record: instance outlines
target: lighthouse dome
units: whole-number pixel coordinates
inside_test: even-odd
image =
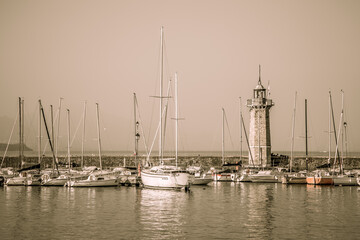
[[[260,90],[265,89],[261,83],[260,80],[258,84],[255,88],[255,90]]]

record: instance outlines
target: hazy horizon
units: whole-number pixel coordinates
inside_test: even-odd
[[[360,1],[325,0],[313,1],[283,1],[279,0],[261,1],[204,1],[128,1],[118,0],[12,1],[0,0],[0,143],[7,143],[18,109],[18,97],[23,97],[25,104],[25,139],[28,146],[36,151],[38,138],[38,99],[42,100],[48,123],[50,123],[50,105],[54,105],[54,114],[59,106],[59,99],[63,97],[61,113],[59,151],[67,149],[67,131],[66,110],[70,108],[72,151],[79,151],[81,147],[82,121],[84,102],[87,101],[85,150],[94,152],[97,148],[96,112],[95,103],[99,103],[102,147],[103,151],[130,151],[134,148],[133,93],[137,94],[140,112],[147,144],[151,145],[158,122],[159,100],[151,97],[159,94],[160,27],[164,25],[165,45],[164,94],[169,81],[177,71],[179,78],[179,104],[180,114],[185,120],[179,122],[179,151],[221,151],[222,112],[220,108],[225,108],[229,128],[225,130],[225,151],[236,151],[240,150],[239,109],[239,97],[242,98],[242,110],[247,132],[249,128],[249,111],[245,105],[258,81],[258,65],[262,70],[261,77],[263,85],[270,90],[270,98],[276,103],[270,112],[272,152],[290,151],[294,95],[297,91],[295,138],[295,151],[305,151],[304,99],[308,99],[308,121],[309,151],[328,151],[329,97],[328,91],[332,91],[336,131],[338,131],[341,107],[341,88],[344,92],[344,108],[347,127],[345,147],[351,152],[360,152],[360,109],[356,104],[360,102],[360,44]],[[174,99],[170,98],[165,151],[174,150]],[[18,132],[16,124],[11,143],[17,143]],[[158,143],[156,139],[152,152],[157,155]],[[42,131],[43,147],[46,140],[44,127]],[[144,150],[143,139],[140,139],[140,150]],[[333,135],[331,150],[336,150]],[[243,150],[247,148],[243,135]]]

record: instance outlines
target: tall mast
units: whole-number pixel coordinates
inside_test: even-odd
[[[339,164],[340,170],[340,174],[343,173],[342,164],[342,160],[340,159],[339,150],[339,142],[342,128],[343,122],[342,124],[343,118],[343,100],[342,102],[342,108],[340,117],[339,126],[339,133],[338,137],[336,141],[336,146],[334,162],[333,167],[333,173],[335,170],[335,166],[337,158],[337,155],[339,158]],[[342,95],[342,101],[343,99],[343,92],[341,89]]]
[[[97,120],[97,124],[98,136],[98,148],[99,154],[100,168],[102,171],[102,166],[101,151],[101,146],[100,131],[100,127],[99,112],[99,105],[100,104],[96,103]]]
[[[133,93],[134,97],[134,126],[135,146],[134,144],[135,148],[134,156],[135,154],[135,165],[137,169],[139,166],[137,158],[138,152],[138,142],[140,138],[140,133],[139,135],[138,130],[139,122],[137,121],[137,117],[136,112],[137,114],[136,108],[136,104],[137,100],[136,97],[136,93]],[[139,173],[140,169],[138,169],[137,174]]]
[[[161,49],[160,72],[160,118],[159,145],[159,158],[161,166],[163,163],[163,138],[163,124],[162,113],[163,103],[162,98],[163,98],[162,94],[163,90],[163,27],[161,27]]]
[[[51,139],[53,144],[55,144],[54,137],[54,126],[53,121],[54,123],[53,118],[53,105],[50,105],[51,115]],[[53,159],[53,171],[55,168],[56,154],[55,155],[55,159]]]
[[[84,166],[84,149],[85,133],[85,128],[86,112],[86,100],[84,103],[84,108],[83,123],[82,141],[82,148],[81,163],[81,168],[85,167]]]
[[[308,139],[307,124],[307,99],[305,99],[305,141],[306,157],[306,170],[308,170]]]
[[[225,161],[224,153],[225,149],[224,136],[225,138],[224,133],[224,124],[225,120],[224,122],[225,118],[224,120],[225,116],[225,111],[223,107],[222,110],[222,165],[224,165]]]
[[[175,75],[175,122],[175,155],[176,169],[178,165],[178,119],[179,121],[178,116],[178,77],[176,72]]]
[[[71,168],[70,150],[70,111],[71,110],[67,109],[67,123],[68,137],[67,150],[68,164],[69,172]]]
[[[329,134],[328,139],[329,151],[328,166],[330,166],[331,156],[331,94],[329,90],[329,121],[328,132]]]
[[[241,105],[242,107],[241,97],[239,97],[239,107],[240,111],[239,115],[240,113],[239,119],[240,117],[239,125],[240,123],[240,161],[242,164],[242,144],[243,140],[242,137],[243,139],[242,132],[242,109]]]
[[[21,107],[22,117],[22,130],[21,134],[22,132],[21,140],[22,138],[21,151],[21,155],[22,163],[21,163],[23,166],[24,156],[24,148],[25,144],[24,137],[24,125],[25,121],[24,106],[24,101],[23,98],[21,102],[22,108]]]
[[[345,158],[349,157],[348,156],[348,147],[347,132],[347,122],[345,121],[345,117],[344,115],[344,120],[343,124],[344,128],[345,140]]]
[[[20,96],[19,98],[19,158],[21,166],[20,168],[22,168],[23,159],[22,158],[22,143],[23,145],[22,140],[22,100]]]
[[[343,125],[344,119],[344,93],[342,89],[341,90],[342,97],[341,114],[341,119],[339,125],[340,123],[341,129],[338,131],[341,131],[342,141],[341,147],[341,151],[340,168],[340,172],[342,175],[343,171],[343,165],[344,149],[343,143],[344,138],[343,131],[344,133],[343,129],[344,123]]]
[[[39,104],[39,118],[38,133],[39,138],[38,139],[38,163],[42,162],[41,161],[41,137],[42,139],[41,132],[41,109]]]
[[[55,162],[55,165],[58,173],[59,173],[58,168],[57,162],[55,160],[55,154],[52,142],[48,128],[44,112],[41,102],[41,100],[39,100],[39,104],[42,114],[43,118],[46,131],[48,139],[52,153],[53,157],[53,162]]]
[[[58,158],[57,160],[58,153],[58,147],[60,132],[60,121],[61,117],[60,119],[61,113],[61,103],[63,99],[64,98],[60,98],[59,101],[58,117],[58,121],[57,130],[56,142],[55,147],[55,157],[57,162]]]
[[[330,99],[331,107],[332,114],[332,118],[334,133],[335,143],[337,146],[338,142],[337,133],[336,131],[335,120],[332,101],[332,96],[330,91],[329,90]],[[337,154],[337,156],[340,160],[340,156],[338,151]]]
[[[295,121],[296,108],[297,92],[295,92],[294,101],[293,118],[292,129],[292,133],[291,150],[290,167],[290,172],[292,172],[293,160],[293,155],[294,141],[294,137]]]

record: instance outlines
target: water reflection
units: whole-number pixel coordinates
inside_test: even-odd
[[[139,228],[141,231],[141,238],[149,237],[153,239],[158,239],[179,238],[183,237],[182,225],[186,225],[186,219],[184,216],[186,200],[188,198],[186,193],[179,191],[144,189],[139,194],[140,201],[139,218]]]
[[[192,187],[191,193],[134,188],[130,187],[98,188],[30,187],[8,187],[0,188],[0,216],[5,219],[0,226],[0,235],[1,239],[129,239],[293,239],[339,239],[345,236],[349,239],[360,239],[358,228],[360,221],[360,192],[357,187],[337,187],[272,184],[232,183],[213,183],[208,186]]]

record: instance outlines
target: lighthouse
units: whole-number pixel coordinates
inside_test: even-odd
[[[258,83],[253,92],[253,98],[247,100],[247,106],[250,112],[250,119],[249,142],[250,151],[249,154],[249,166],[264,167],[271,166],[271,147],[270,124],[270,109],[274,104],[271,99],[267,98],[267,90],[263,86],[261,80],[261,66],[259,66],[259,78]]]

